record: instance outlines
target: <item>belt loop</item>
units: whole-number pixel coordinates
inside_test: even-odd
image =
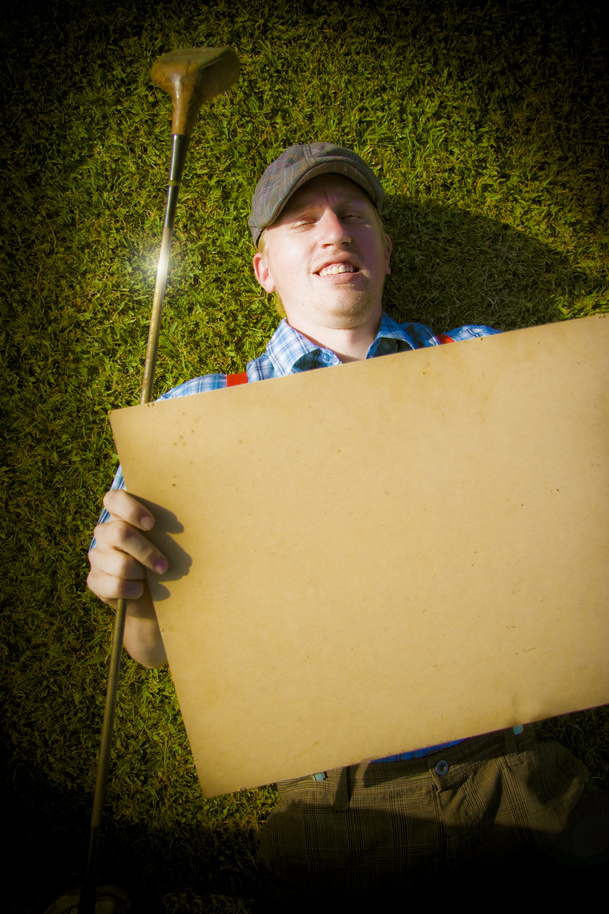
[[[322,805],[329,806],[335,810],[346,810],[349,806],[349,794],[348,769],[343,767],[316,774],[310,776],[311,779],[320,790],[319,797],[323,799]]]
[[[507,755],[519,754],[518,741],[517,737],[523,732],[523,728],[520,724],[511,728],[504,729],[504,736]]]
[[[350,795],[348,779],[349,768],[343,767],[340,771],[338,782],[336,788],[335,796],[333,805],[335,810],[346,811],[349,807]]]

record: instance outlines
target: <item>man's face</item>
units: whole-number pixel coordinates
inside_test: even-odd
[[[273,225],[267,229],[267,241],[264,253],[257,253],[254,258],[254,268],[258,279],[266,292],[278,292],[290,324],[305,333],[315,325],[335,329],[354,329],[380,320],[382,309],[382,293],[385,277],[389,272],[391,241],[382,229],[374,207],[366,193],[350,180],[338,175],[328,174],[312,179],[292,196]]]

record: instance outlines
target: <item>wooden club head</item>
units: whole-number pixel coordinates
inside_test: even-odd
[[[204,47],[178,50],[164,54],[155,61],[151,69],[151,78],[159,87],[171,95],[173,107],[172,134],[190,135],[199,109],[204,101],[209,100],[230,88],[237,79],[239,72],[239,61],[234,51],[228,47],[213,48]]]

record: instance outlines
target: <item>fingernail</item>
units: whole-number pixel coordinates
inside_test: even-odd
[[[168,565],[167,561],[163,559],[157,559],[154,564],[154,568],[155,572],[161,574],[167,571]]]
[[[153,527],[154,523],[154,518],[149,515],[141,516],[140,522],[140,526],[145,530],[149,530]]]

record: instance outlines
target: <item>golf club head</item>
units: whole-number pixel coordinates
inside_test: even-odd
[[[190,135],[196,116],[203,102],[211,99],[230,88],[237,79],[240,67],[238,59],[234,51],[228,47],[213,48],[204,47],[172,51],[159,57],[154,63],[151,69],[151,78],[159,87],[170,94],[173,104],[172,134]]]

